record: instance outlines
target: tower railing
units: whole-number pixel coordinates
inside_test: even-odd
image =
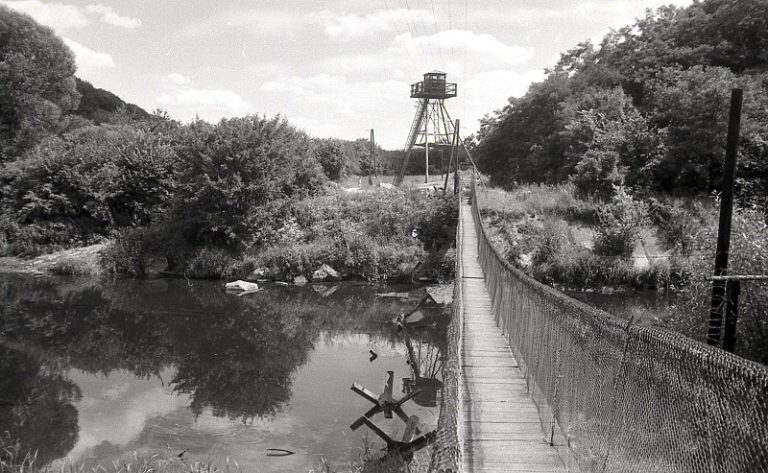
[[[490,241],[478,208],[476,190],[473,183],[471,196],[473,217],[478,236],[479,256],[493,304],[493,314],[514,352],[538,408],[544,430],[554,434],[547,438],[556,443],[554,432],[558,430],[582,472],[662,472],[666,473],[731,472],[768,472],[768,368],[662,328],[637,326],[582,303],[531,278],[508,263]]]

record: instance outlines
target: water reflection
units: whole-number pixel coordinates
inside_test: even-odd
[[[80,399],[81,393],[77,386],[65,378],[55,368],[43,363],[37,358],[22,351],[0,346],[0,418],[1,434],[19,443],[25,452],[25,446],[34,446],[39,448],[38,461],[45,464],[65,454],[73,448],[78,438],[78,415],[73,403]]]
[[[384,323],[405,308],[403,302],[376,299],[376,288],[347,286],[298,289],[275,286],[244,298],[225,294],[218,283],[196,283],[191,287],[184,281],[115,281],[109,283],[3,275],[0,281],[0,424],[24,450],[38,451],[38,461],[44,464],[68,454],[77,455],[90,448],[92,457],[109,457],[122,451],[116,447],[132,442],[135,447],[161,444],[187,448],[177,433],[192,422],[198,428],[212,425],[231,430],[231,420],[246,426],[278,426],[291,417],[276,417],[282,410],[297,414],[303,423],[314,415],[304,404],[319,408],[326,399],[313,398],[313,388],[306,386],[303,392],[292,393],[295,382],[315,377],[318,384],[336,380],[329,402],[345,403],[339,396],[367,366],[367,350],[361,350],[360,360],[350,361],[348,351],[327,364],[329,371],[301,370],[312,354],[317,358],[337,344],[351,346],[333,334],[361,332],[374,333],[383,353],[389,348],[393,356],[382,361],[393,367],[402,353],[392,348],[399,341]],[[307,435],[292,431],[291,436],[305,435],[304,444],[317,443],[318,427]],[[78,409],[88,420],[85,425],[78,425]],[[163,433],[170,429],[176,433],[172,443]],[[80,386],[91,394],[84,400]],[[344,366],[354,367],[354,373],[346,372]],[[329,423],[327,419],[316,419],[317,424]],[[246,437],[253,441],[254,427]],[[339,418],[338,410],[329,409]]]

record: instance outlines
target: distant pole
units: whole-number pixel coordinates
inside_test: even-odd
[[[460,190],[459,178],[459,174],[460,150],[459,143],[461,139],[460,136],[460,121],[461,120],[457,119],[455,125],[455,133],[456,147],[454,167],[454,194],[458,194]]]
[[[443,194],[446,194],[447,190],[448,179],[451,171],[451,167],[454,166],[454,161],[456,158],[457,143],[456,139],[457,133],[457,129],[454,129],[451,140],[450,157],[447,170],[446,169],[443,188]],[[447,135],[447,129],[446,132]]]
[[[714,272],[714,276],[725,276],[727,272],[729,253],[736,167],[743,95],[743,89],[733,89],[732,91],[725,159],[723,170],[723,186],[722,190],[716,255]],[[707,344],[718,346],[720,343],[725,295],[726,281],[715,279],[713,281],[711,305],[707,337]]]
[[[370,129],[370,158],[369,162],[370,166],[369,173],[369,185],[373,185],[372,174],[375,175],[376,171],[375,152],[374,129]]]
[[[425,122],[425,183],[429,183],[429,123],[429,118]],[[427,103],[427,107],[429,107],[429,103]]]

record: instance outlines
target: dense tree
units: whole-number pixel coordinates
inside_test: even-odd
[[[325,180],[322,168],[313,151],[311,139],[279,117],[270,118],[250,116],[244,118],[226,119],[214,125],[198,121],[180,129],[176,150],[182,163],[176,176],[178,186],[170,218],[174,232],[191,245],[238,248],[251,243],[255,229],[263,225],[263,215],[256,210],[277,199],[313,195],[321,190]]]
[[[740,189],[753,192],[766,187],[764,162],[768,107],[768,1],[705,0],[685,8],[661,7],[628,26],[608,34],[597,47],[585,41],[562,55],[558,63],[543,82],[534,84],[523,97],[511,99],[506,106],[483,120],[475,147],[478,165],[498,184],[509,185],[516,181],[557,182],[574,176],[581,188],[603,194],[617,183],[677,193],[711,192],[719,187],[731,87],[745,88],[744,114],[741,145]]]
[[[114,227],[147,224],[151,216],[162,208],[172,192],[174,155],[168,138],[132,127],[124,126],[102,127],[90,126],[78,129],[59,138],[53,137],[47,139],[20,159],[7,164],[3,170],[8,182],[3,191],[5,208],[10,210],[18,221],[25,224],[53,225],[58,223],[76,226],[80,235],[103,234]]]
[[[15,12],[0,4],[0,162],[15,158],[48,135],[62,130],[66,125],[66,115],[77,108],[79,99],[74,77],[75,65],[72,53],[60,38],[55,35],[51,29],[38,24],[28,16]]]
[[[349,157],[345,154],[344,147],[340,140],[334,139],[314,139],[316,157],[322,167],[323,171],[328,178],[334,181],[338,181],[344,178],[348,174],[349,162]]]

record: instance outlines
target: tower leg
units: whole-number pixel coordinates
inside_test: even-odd
[[[429,122],[429,111],[427,118],[425,121],[425,179],[425,183],[429,183],[429,126],[428,128]]]

